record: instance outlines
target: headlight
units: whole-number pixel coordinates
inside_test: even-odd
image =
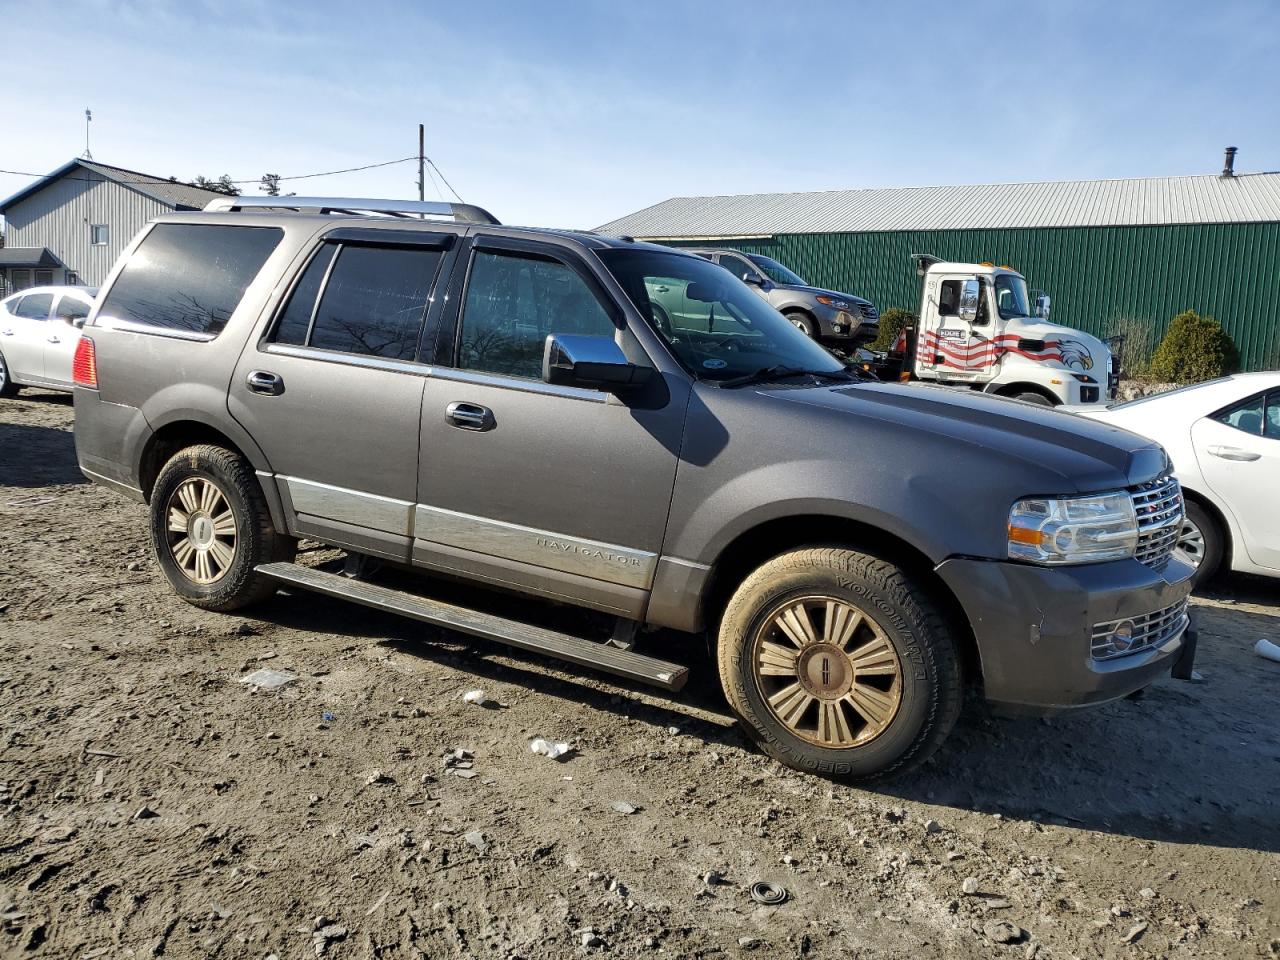
[[[1126,492],[1069,498],[1031,498],[1015,502],[1010,514],[1008,529],[1008,554],[1010,558],[1044,564],[1079,564],[1133,557],[1138,541],[1138,522],[1131,498]]]
[[[824,295],[819,295],[814,298],[824,305],[832,307],[839,310],[847,310],[851,309],[851,304],[844,300]]]

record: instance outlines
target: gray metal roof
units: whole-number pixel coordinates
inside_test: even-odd
[[[880,232],[961,229],[1152,225],[1280,221],[1280,173],[1270,172],[1223,178],[1215,175],[1136,179],[923,187],[673,198],[598,227],[599,232],[646,238],[723,238],[795,233]]]
[[[0,267],[59,267],[63,265],[59,259],[49,250],[43,247],[0,247]]]
[[[159,202],[176,209],[200,210],[213,199],[225,195],[217,192],[126,169],[77,158],[65,164],[46,176],[34,182],[0,203],[0,213],[34,193],[53,181],[78,169],[89,170],[111,180],[129,187]]]

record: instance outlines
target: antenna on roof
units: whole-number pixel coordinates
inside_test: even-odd
[[[82,155],[83,159],[91,160],[93,159],[90,147],[90,124],[92,120],[92,114],[90,109],[86,108],[84,112],[85,116],[85,149]]]

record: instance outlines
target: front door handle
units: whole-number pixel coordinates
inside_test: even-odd
[[[0,332],[5,336],[12,336],[15,334],[11,328],[7,328]]]
[[[56,336],[49,336],[46,341],[53,344],[61,343],[60,338]]]
[[[492,412],[489,408],[476,404],[466,402],[456,401],[447,405],[445,413],[446,420],[452,425],[463,429],[475,431],[486,431],[492,429],[496,426],[496,421]]]
[[[267,371],[255,370],[249,373],[246,380],[247,386],[252,392],[269,396],[280,396],[284,391],[284,380],[278,375]]]
[[[1261,454],[1231,446],[1216,445],[1208,447],[1208,452],[1212,455],[1227,460],[1248,462],[1255,461],[1261,458]]]

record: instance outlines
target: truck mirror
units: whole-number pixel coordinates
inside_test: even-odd
[[[600,336],[553,334],[546,337],[543,360],[543,379],[546,383],[614,391],[640,385],[646,381],[652,373],[652,369],[631,363],[612,338]]]
[[[1036,316],[1046,319],[1050,316],[1051,298],[1046,294],[1041,294],[1036,297],[1035,304],[1035,312]]]
[[[981,283],[976,277],[964,280],[961,284],[961,288],[957,310],[957,317],[964,322],[972,323],[977,320],[981,293]]]

